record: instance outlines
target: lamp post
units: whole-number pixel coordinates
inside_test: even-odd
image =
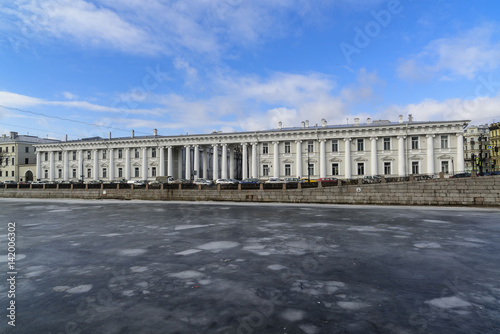
[[[307,150],[307,162],[308,178],[308,183],[310,183],[310,169],[309,156],[310,148],[309,143],[308,141]]]

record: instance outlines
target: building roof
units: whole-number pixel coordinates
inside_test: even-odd
[[[40,144],[55,143],[60,142],[60,140],[44,138],[40,138],[36,136],[24,135],[20,135],[19,136],[17,132],[10,132],[9,135],[3,134],[0,138],[0,144],[13,143],[21,143],[36,144]]]

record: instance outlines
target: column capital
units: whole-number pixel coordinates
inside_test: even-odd
[[[404,135],[400,136],[397,136],[398,139],[406,139],[406,136]]]
[[[258,145],[258,143],[256,142],[252,142],[251,145],[254,146]]]
[[[246,146],[250,143],[245,142],[241,142],[243,143],[239,143],[241,144],[239,145]]]
[[[227,149],[228,145],[227,143],[222,143],[221,145],[222,147],[226,147]]]
[[[352,141],[352,138],[344,138],[342,139],[346,142]]]
[[[281,143],[278,141],[273,141],[272,144],[275,145]]]
[[[373,140],[375,141],[378,140],[378,137],[370,137],[370,140],[374,141]]]
[[[304,141],[302,140],[295,140],[295,143],[301,143]]]
[[[456,133],[456,135],[457,137],[462,136],[464,136],[464,133]]]
[[[214,147],[214,148],[219,146],[219,144],[215,143],[216,144],[212,144],[211,143],[212,147]]]
[[[426,137],[429,138],[434,138],[435,136],[435,134],[427,134]]]

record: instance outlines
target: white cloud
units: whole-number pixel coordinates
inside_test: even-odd
[[[399,77],[406,80],[425,80],[436,77],[442,80],[452,80],[463,77],[472,80],[479,71],[490,71],[496,69],[500,64],[500,42],[492,36],[498,28],[494,25],[490,24],[477,27],[458,36],[454,37],[436,39],[427,44],[420,53],[408,59],[402,59],[397,71]]]
[[[69,92],[66,91],[62,93],[63,97],[69,100],[73,100],[78,99],[78,95],[74,94],[70,92]]]

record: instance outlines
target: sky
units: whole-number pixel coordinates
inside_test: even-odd
[[[284,127],[298,127],[307,119],[312,127],[325,119],[329,125],[353,124],[354,118],[397,121],[399,115],[412,115],[415,121],[470,120],[472,125],[500,122],[500,1],[382,0],[185,0],[181,1],[165,0],[16,0],[8,4],[5,0],[0,6],[0,134],[11,131],[43,137],[76,139],[97,136],[125,137],[134,128],[136,135],[152,135],[155,128],[159,135],[204,134],[214,131],[232,132],[274,129],[280,120]]]

